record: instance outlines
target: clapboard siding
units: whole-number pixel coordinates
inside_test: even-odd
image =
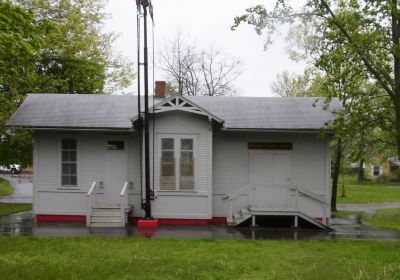
[[[207,117],[185,112],[164,112],[156,115],[154,130],[155,140],[159,134],[194,135],[196,139],[195,178],[195,191],[191,192],[178,191],[174,192],[158,191],[160,155],[158,143],[155,143],[154,160],[154,179],[156,198],[152,203],[154,216],[161,218],[206,218],[227,216],[228,205],[223,196],[249,184],[249,142],[293,142],[292,161],[292,183],[307,189],[329,200],[330,152],[327,139],[319,139],[316,134],[228,132],[216,130],[212,131]],[[126,139],[128,180],[134,182],[131,190],[130,201],[134,206],[133,216],[144,216],[140,206],[141,201],[140,146],[140,137],[138,133],[122,134],[111,134],[90,132],[72,133],[50,132],[35,132],[35,173],[34,182],[35,214],[85,214],[86,208],[85,195],[93,181],[104,181],[106,140]],[[60,180],[61,156],[60,152],[61,140],[64,136],[78,138],[78,187],[72,190],[60,188]],[[316,217],[321,216],[321,206],[302,197],[299,202],[305,212]],[[151,148],[153,146],[153,125],[150,129]],[[116,186],[115,192],[119,192],[122,186]],[[149,174],[153,175],[153,169]]]
[[[133,189],[130,190],[129,202],[134,206],[132,216],[143,216],[143,212],[141,208],[141,178],[140,169],[141,171],[140,164],[140,137],[138,133],[136,133],[129,137],[128,144],[128,175],[129,179],[133,184]]]
[[[294,146],[293,155],[293,182],[294,184],[307,189],[319,195],[324,195],[325,193],[326,147],[326,141],[322,139],[319,140],[314,136],[307,135],[307,137],[297,138]]]
[[[105,141],[103,137],[92,137],[95,135],[86,134],[80,136],[78,140],[79,142],[79,162],[78,160],[79,168],[79,188],[87,192],[90,188],[94,180],[95,181],[104,181],[104,161]]]
[[[110,134],[91,132],[72,133],[48,132],[42,132],[35,132],[35,157],[34,161],[37,174],[35,177],[35,214],[52,214],[74,215],[86,213],[86,194],[91,186],[93,181],[104,181],[105,167],[104,162],[105,158],[106,140],[127,139],[126,151],[132,156],[138,148],[134,143],[135,137],[130,134]],[[77,188],[62,188],[60,179],[61,169],[61,138],[75,138],[78,142],[78,153],[77,157],[78,169]],[[129,174],[131,180],[138,180],[138,174],[136,174],[138,167],[128,161],[127,168],[131,167]],[[115,192],[119,193],[123,185],[115,187]],[[138,181],[136,186],[140,185]]]
[[[56,188],[59,184],[60,179],[58,175],[59,173],[59,144],[56,138],[56,134],[44,133],[36,133],[35,143],[37,150],[37,160],[36,158],[37,166],[37,182],[36,182],[38,190],[46,189],[50,190]]]
[[[222,199],[224,195],[229,194],[245,185],[249,184],[249,157],[248,142],[289,142],[293,143],[292,157],[292,184],[300,186],[326,198],[329,197],[327,182],[330,182],[327,178],[330,174],[327,170],[327,157],[331,158],[327,152],[328,140],[319,138],[316,134],[305,134],[265,133],[222,132],[214,132],[213,149],[213,216],[226,216],[228,208],[227,201]],[[315,216],[322,215],[322,208],[314,205],[314,202],[309,202],[310,208],[305,210],[309,214]]]
[[[209,127],[208,117],[186,112],[175,111],[160,113],[156,115],[154,128],[155,150],[154,175],[156,179],[154,180],[157,198],[153,203],[154,216],[161,218],[209,218],[211,217],[211,188],[209,179],[212,174],[211,166],[209,164],[210,151],[212,150],[212,132]],[[159,187],[160,161],[160,153],[159,144],[157,140],[159,134],[191,135],[195,136],[195,192],[168,192],[158,191]],[[153,132],[153,127],[151,123],[149,131]],[[153,137],[150,137],[152,146]]]
[[[197,153],[195,154],[196,168],[195,172],[196,190],[203,191],[208,191],[209,187],[208,179],[209,175],[208,156],[209,156],[208,152],[212,144],[209,140],[209,135],[210,131],[209,129],[207,117],[194,114],[182,112],[165,112],[157,115],[155,122],[155,140],[157,141],[157,134],[195,135],[196,139],[196,147]],[[159,178],[160,152],[158,144],[155,144],[155,178]],[[155,182],[158,187],[158,180]],[[152,126],[149,130],[152,131]]]

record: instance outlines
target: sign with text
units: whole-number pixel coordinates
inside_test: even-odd
[[[267,142],[265,143],[248,143],[248,149],[257,150],[292,150],[293,146],[293,144],[291,143],[273,143]]]

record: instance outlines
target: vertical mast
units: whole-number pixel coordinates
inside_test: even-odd
[[[144,84],[145,98],[144,102],[145,110],[144,136],[145,144],[145,187],[146,191],[145,198],[145,219],[152,219],[151,212],[151,202],[150,173],[150,154],[149,131],[149,107],[148,109],[149,104],[148,99],[149,95],[148,88],[148,58],[147,35],[147,8],[148,4],[147,1],[143,1],[147,5],[144,8]]]
[[[145,215],[144,219],[152,219],[151,210],[151,198],[150,175],[150,160],[149,121],[149,104],[148,100],[149,96],[148,81],[148,57],[147,34],[147,10],[149,6],[149,0],[142,0],[141,4],[143,7],[144,31],[144,67],[144,131],[145,165],[145,200],[144,205]]]

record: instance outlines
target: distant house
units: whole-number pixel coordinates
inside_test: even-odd
[[[374,180],[379,179],[383,179],[392,181],[396,181],[400,180],[400,171],[399,167],[400,165],[400,161],[395,157],[390,157],[386,159],[382,159],[381,157],[374,157],[370,162],[365,165],[366,171],[366,177]]]
[[[330,171],[331,155],[329,146],[330,136],[320,138],[319,133],[324,124],[334,118],[332,110],[323,110],[323,101],[315,102],[315,98],[209,97],[164,97],[162,92],[158,92],[155,98],[150,100],[152,117],[150,121],[151,143],[151,184],[154,188],[153,215],[162,223],[193,223],[197,224],[222,223],[236,225],[246,222],[257,223],[257,217],[270,215],[293,217],[293,224],[306,221],[323,228],[330,216]],[[125,226],[125,222],[144,216],[141,207],[143,196],[142,137],[138,120],[138,101],[137,96],[50,94],[30,94],[8,121],[7,126],[11,128],[31,130],[34,136],[33,164],[34,178],[33,212],[38,222],[72,220],[86,221],[88,226]]]

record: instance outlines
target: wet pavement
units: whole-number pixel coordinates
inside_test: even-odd
[[[32,181],[32,175],[16,175],[0,174],[0,177],[10,181],[13,186],[15,190],[15,191],[12,195],[8,196],[0,196],[0,202],[11,203],[32,203],[33,186]]]
[[[34,224],[31,212],[25,212],[8,216],[0,217],[0,235],[11,236],[57,236],[61,237],[78,236],[126,237],[132,237],[149,236],[155,238],[208,239],[235,240],[253,239],[262,239],[275,240],[279,239],[298,240],[331,240],[335,239],[384,240],[400,240],[400,232],[391,230],[379,229],[362,222],[359,216],[354,215],[344,219],[333,219],[333,225],[334,231],[284,229],[275,229],[264,227],[258,227],[254,228],[248,227],[229,227],[218,225],[201,225],[197,226],[179,225],[160,225],[155,232],[146,232],[140,231],[135,225],[129,225],[124,228],[87,228],[84,223],[42,223]]]
[[[329,231],[311,230],[287,228],[282,229],[263,227],[230,227],[219,225],[200,225],[196,226],[180,225],[160,225],[155,232],[143,232],[133,225],[129,225],[124,228],[87,228],[84,223],[73,223],[69,222],[59,223],[34,223],[31,212],[24,212],[6,216],[0,217],[0,235],[13,236],[90,236],[123,237],[151,236],[155,238],[219,239],[229,240],[252,239],[268,239],[272,240],[283,239],[293,240],[316,239],[322,240],[343,239],[378,240],[400,240],[400,232],[392,230],[380,229],[374,227],[362,221],[360,215],[354,215],[344,218],[336,218],[332,219],[332,226],[335,231]],[[0,176],[10,181],[15,189],[15,193],[7,197],[0,197],[0,202],[28,203],[32,202],[32,175],[6,175],[2,174]],[[372,213],[378,209],[391,208],[400,208],[400,203],[385,203],[381,204],[339,204],[337,209],[344,210],[357,210]]]
[[[396,208],[400,208],[400,203],[396,202],[398,203],[381,203],[361,204],[337,204],[337,209],[340,211],[355,211],[374,212],[377,210],[382,209]]]

